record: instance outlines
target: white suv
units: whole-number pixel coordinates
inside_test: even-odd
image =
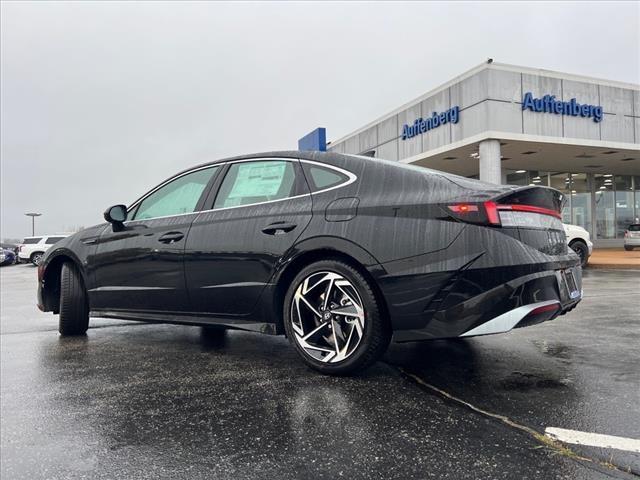
[[[23,243],[18,246],[18,257],[21,262],[30,262],[37,266],[39,264],[42,257],[47,249],[57,242],[68,236],[68,234],[58,234],[54,235],[48,235],[36,237],[26,237],[23,242]]]
[[[576,225],[564,224],[564,228],[568,245],[580,258],[582,267],[587,265],[589,257],[591,256],[593,248],[593,244],[590,239],[590,234],[582,227]]]

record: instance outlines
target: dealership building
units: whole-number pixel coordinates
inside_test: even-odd
[[[355,131],[325,145],[328,151],[372,156],[435,169],[495,183],[551,186],[565,193],[567,200],[563,213],[564,222],[583,226],[590,232],[595,244],[600,247],[621,245],[625,227],[640,220],[640,85],[496,63],[489,60]]]

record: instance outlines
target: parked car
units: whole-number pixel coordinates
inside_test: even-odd
[[[5,266],[14,264],[16,259],[16,255],[15,254],[12,250],[2,248],[4,249],[0,249],[0,266]]]
[[[30,262],[37,266],[40,262],[43,255],[52,245],[68,236],[68,234],[58,234],[54,235],[49,235],[34,237],[26,237],[23,242],[23,243],[18,246],[18,257],[21,261]]]
[[[283,152],[231,158],[188,169],[161,183],[127,207],[118,204],[105,210],[106,223],[91,227],[60,241],[46,253],[38,269],[38,305],[41,310],[59,314],[59,332],[64,335],[85,334],[91,316],[241,329],[271,334],[286,334],[304,362],[323,373],[346,374],[369,366],[384,353],[391,339],[400,342],[493,334],[550,320],[574,308],[582,297],[579,257],[568,250],[560,216],[564,195],[548,187],[499,186],[431,170],[368,157],[316,152]]]
[[[0,242],[0,249],[3,250],[7,250],[13,253],[14,257],[15,258],[14,263],[18,262],[17,252],[18,254],[18,245],[11,243]]]
[[[568,246],[580,257],[581,264],[582,268],[586,266],[593,250],[593,244],[590,239],[590,235],[588,231],[582,227],[576,225],[564,224],[565,233]]]
[[[632,250],[636,247],[640,247],[640,224],[630,224],[624,234],[624,248],[628,251]]]

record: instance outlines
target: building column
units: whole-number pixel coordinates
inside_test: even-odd
[[[496,184],[502,184],[501,165],[501,152],[499,140],[491,139],[480,142],[479,147],[479,180]]]

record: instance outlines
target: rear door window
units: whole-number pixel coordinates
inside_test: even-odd
[[[231,165],[223,181],[214,203],[214,209],[241,206],[283,199],[294,195],[295,187],[295,170],[292,162],[283,160],[268,160],[236,163]]]

